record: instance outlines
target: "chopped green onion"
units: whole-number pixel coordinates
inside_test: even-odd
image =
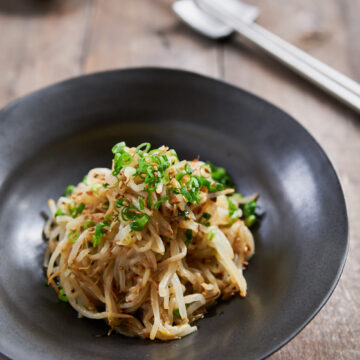
[[[161,150],[157,148],[150,151],[147,151],[149,155],[151,155],[155,153],[160,151]]]
[[[77,216],[81,214],[85,207],[85,204],[83,203],[81,203],[78,207],[76,203],[75,204],[74,206],[71,206],[71,204],[68,205],[68,209],[70,214],[72,217],[72,218],[76,218]]]
[[[54,215],[55,219],[57,216],[62,216],[66,215],[66,212],[65,211],[61,209],[57,209],[57,210]]]
[[[226,170],[224,168],[220,167],[216,167],[215,165],[211,164],[210,166],[211,174],[212,178],[217,181],[221,180],[225,175],[226,177]]]
[[[243,195],[239,193],[235,193],[231,195],[231,199],[233,199],[235,201],[241,201],[243,197]]]
[[[127,198],[122,197],[116,201],[115,206],[116,210],[121,208],[121,212],[120,214],[123,221],[130,221],[130,227],[132,231],[141,231],[144,227],[150,220],[150,217],[146,214],[141,212],[137,207],[133,206],[131,202]],[[142,197],[139,197],[139,205],[141,209],[144,209],[144,202]],[[105,217],[105,219],[112,217],[113,219],[117,217],[116,213]]]
[[[179,160],[178,156],[175,150],[174,149],[170,149],[169,152],[174,158],[175,156],[176,161],[180,161]]]
[[[75,186],[73,185],[68,185],[65,190],[65,197],[69,197],[73,192],[75,188]]]
[[[102,185],[104,188],[112,189],[116,188],[119,184],[120,182],[120,178],[118,177],[116,177],[117,181],[114,186],[109,187],[109,184],[106,183]]]
[[[130,206],[131,204],[128,199],[124,198],[126,197],[122,197],[120,198],[115,202],[115,206],[116,208],[120,208],[122,206]]]
[[[161,199],[160,200],[155,202],[154,207],[155,210],[159,209],[160,205],[168,199],[168,196],[167,195],[165,196]]]
[[[201,216],[199,220],[200,223],[205,226],[210,226],[210,222],[208,221],[211,217],[212,216],[208,213],[204,212]],[[206,220],[203,220],[204,219]]]
[[[128,166],[132,163],[132,158],[131,154],[127,153],[128,152],[123,152],[121,156],[122,164],[123,167]]]
[[[151,209],[153,201],[152,197],[150,193],[151,192],[148,192],[147,201],[146,199],[147,206],[150,210]]]
[[[182,178],[186,175],[187,175],[186,171],[184,170],[179,172],[178,172],[175,177],[175,179],[179,182],[180,182]]]
[[[79,238],[80,234],[80,232],[76,230],[72,231],[68,234],[68,241],[73,242],[74,242]]]
[[[95,228],[95,233],[93,237],[93,247],[95,247],[99,245],[103,236],[105,235],[104,227],[107,226],[106,224],[102,223],[98,224],[97,224]]]
[[[204,212],[201,217],[207,219],[208,221],[211,217],[211,214]]]
[[[116,214],[110,214],[104,217],[105,222],[104,220],[103,222],[104,224],[109,222],[107,221],[110,220],[110,222],[111,222],[119,216]]]
[[[186,186],[183,186],[180,191],[182,195],[183,195],[187,202],[191,202],[192,201],[192,197],[188,190],[187,190]]]
[[[212,241],[215,235],[215,231],[213,230],[211,230],[208,234],[208,240],[211,241]]]
[[[143,210],[144,208],[144,202],[142,197],[139,197],[139,204],[140,210]]]
[[[83,178],[82,183],[85,183],[83,184],[88,185],[87,182],[88,174],[86,174]]]
[[[84,230],[88,230],[87,229],[94,226],[95,224],[94,222],[90,221],[86,221],[83,226]]]
[[[257,206],[256,200],[253,200],[249,202],[244,204],[244,213],[245,217],[247,217],[254,214]]]
[[[100,188],[101,188],[101,184],[96,183],[92,185],[91,188],[92,191],[97,194]]]
[[[192,231],[191,229],[187,229],[185,232],[186,240],[185,239],[185,244],[188,245],[192,243],[193,241],[193,236]]]
[[[234,221],[240,217],[241,211],[237,211],[239,210],[235,203],[228,197],[226,197],[228,204],[228,208],[230,219],[228,223],[228,226],[231,226],[234,222]]]
[[[112,151],[113,154],[120,153],[122,152],[126,145],[126,143],[124,142],[120,142],[113,146]]]
[[[218,167],[214,165],[210,162],[207,162],[208,166],[209,165],[211,173],[211,177],[216,181],[223,185],[224,185],[225,188],[234,187],[234,183],[231,177],[227,174],[225,169],[221,167]]]
[[[103,207],[101,208],[105,210],[109,208],[109,201],[107,201],[103,203],[101,207]]]
[[[83,203],[81,203],[77,209],[77,215],[81,214],[85,207],[85,204]]]
[[[166,185],[170,182],[170,178],[169,173],[165,171],[162,179],[164,185]]]
[[[150,221],[150,217],[146,214],[142,213],[144,214],[138,215],[137,215],[136,219],[134,222],[130,223],[130,226],[131,230],[136,231],[142,231],[145,225]]]
[[[115,176],[117,176],[120,172],[122,168],[131,164],[132,162],[132,158],[131,154],[127,153],[126,151],[122,150],[122,152],[116,152],[114,158],[114,171],[111,173]]]
[[[247,218],[246,216],[245,223],[247,227],[251,227],[256,221],[257,219],[256,215],[252,214],[253,215],[249,215]]]
[[[121,216],[124,221],[128,221],[132,220],[136,218],[137,214],[140,211],[134,206],[124,206],[121,211]]]
[[[176,188],[170,188],[169,191],[175,194],[180,194],[180,190]]]
[[[237,207],[231,200],[229,197],[226,197],[227,203],[228,201],[228,206],[229,216],[231,217],[238,208]]]
[[[176,317],[180,317],[180,313],[178,308],[177,308],[173,310],[173,316]]]
[[[197,179],[200,188],[203,187],[207,187],[205,188],[210,189],[211,184],[210,181],[205,178],[206,177],[200,176],[201,177],[197,176],[192,176]]]
[[[189,217],[189,211],[185,210],[184,211],[178,210],[178,216],[182,216],[186,219],[190,218]]]
[[[59,294],[58,296],[59,300],[63,301],[64,302],[68,302],[68,299],[63,288],[60,287],[59,290]]]
[[[151,144],[147,142],[145,142],[136,147],[136,153],[140,154],[147,153],[148,153],[151,147]],[[156,148],[155,150],[157,150]]]
[[[186,174],[192,174],[193,170],[190,165],[190,163],[186,162],[184,169],[185,169]]]

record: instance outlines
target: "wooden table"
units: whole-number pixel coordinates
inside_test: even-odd
[[[82,74],[109,69],[152,65],[187,69],[225,80],[261,96],[290,113],[315,137],[328,154],[341,178],[347,201],[350,223],[350,249],[344,272],[337,288],[328,303],[315,319],[290,343],[274,355],[271,359],[351,359],[360,358],[360,198],[359,194],[360,176],[360,118],[354,113],[269,58],[244,45],[235,37],[231,41],[218,43],[201,37],[178,21],[170,9],[172,0],[0,0],[0,107],[19,96],[60,80]],[[360,82],[360,0],[253,0],[252,3],[260,6],[262,14],[258,22],[267,28]]]

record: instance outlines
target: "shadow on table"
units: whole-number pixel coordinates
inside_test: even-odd
[[[62,11],[70,6],[73,8],[75,3],[79,6],[87,1],[83,0],[74,2],[73,0],[0,0],[0,13],[3,13],[11,15],[36,16],[47,15],[48,13],[56,11],[57,12]]]

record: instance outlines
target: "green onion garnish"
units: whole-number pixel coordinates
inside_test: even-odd
[[[178,216],[182,216],[186,219],[190,218],[189,217],[189,211],[185,210],[184,211],[178,210]]]
[[[86,174],[83,178],[82,183],[85,183],[83,184],[88,185],[87,182],[88,174]]]
[[[226,197],[226,199],[228,203],[228,208],[229,216],[232,217],[232,216],[237,209],[238,209],[236,205],[231,200],[229,197]]]
[[[155,210],[159,209],[160,205],[168,199],[168,196],[167,195],[165,196],[161,199],[160,200],[155,202],[154,207]]]
[[[185,232],[186,240],[185,239],[185,244],[188,245],[192,243],[193,241],[193,236],[192,231],[191,229],[187,229]]]
[[[126,145],[126,143],[124,142],[120,142],[113,146],[112,151],[113,154],[120,153],[121,153]]]
[[[68,205],[68,209],[70,214],[73,218],[75,218],[79,215],[81,214],[85,207],[85,204],[83,203],[81,203],[78,207],[76,203],[74,203],[74,206],[71,206],[71,204]]]
[[[87,229],[94,226],[95,224],[94,222],[90,221],[86,221],[83,226],[84,230],[88,230]]]
[[[256,216],[252,214],[253,215],[248,215],[250,216],[246,217],[245,222],[246,226],[249,227],[250,227],[256,222],[257,218]]]
[[[146,201],[147,205],[147,206],[150,210],[152,206],[153,201],[152,198],[152,197],[149,191]]]
[[[140,154],[147,153],[148,153],[151,147],[151,144],[147,142],[145,142],[136,147],[136,153]],[[157,150],[156,148],[155,150]]]
[[[143,210],[144,208],[144,202],[142,197],[139,197],[139,204],[140,210]]]
[[[192,197],[190,193],[187,189],[185,185],[181,188],[180,192],[186,200],[187,202],[191,202],[192,201]]]
[[[234,183],[231,177],[227,174],[225,169],[221,167],[218,167],[214,165],[210,162],[207,162],[208,166],[209,165],[211,173],[211,177],[216,181],[223,185],[227,188],[231,188],[234,187]]]
[[[169,152],[173,157],[175,157],[176,162],[180,161],[179,160],[178,156],[175,150],[174,149],[170,149]]]
[[[73,192],[75,188],[75,186],[73,185],[68,185],[65,190],[65,197],[69,197]]]
[[[118,214],[110,214],[106,216],[105,215],[103,223],[108,223],[110,219],[110,223],[111,222],[117,218],[118,218]]]
[[[226,199],[228,203],[228,208],[230,219],[228,225],[228,226],[232,225],[234,221],[240,217],[239,215],[240,215],[238,211],[237,213],[238,208],[234,202],[228,197],[226,197]]]
[[[185,170],[178,172],[175,177],[175,178],[179,183],[183,177],[187,174]]]
[[[59,300],[63,301],[64,302],[68,302],[68,299],[63,288],[59,287],[59,294],[58,296]]]
[[[213,230],[211,230],[208,234],[208,240],[211,241],[212,241],[215,235],[215,231]]]
[[[210,226],[210,222],[208,221],[211,217],[211,215],[210,214],[205,212],[205,213],[202,214],[199,220],[200,223],[205,226]]]
[[[101,207],[103,207],[101,208],[105,210],[109,208],[109,201],[107,201],[103,203]]]
[[[124,221],[128,221],[133,220],[135,219],[139,211],[135,206],[124,206],[121,211],[121,217]]]
[[[122,197],[117,200],[115,204],[116,211],[120,210],[120,214],[123,221],[130,221],[130,226],[132,231],[142,231],[145,225],[150,221],[150,217],[146,214],[141,212],[137,207],[133,206],[131,202],[127,198]],[[142,197],[139,197],[139,205],[142,210],[144,207],[144,203]],[[108,215],[106,218],[110,216],[114,216],[114,215]]]
[[[256,200],[253,200],[249,202],[244,204],[244,214],[246,217],[251,215],[254,214],[257,206]]]
[[[95,247],[99,245],[103,236],[105,235],[105,232],[104,227],[109,225],[102,223],[95,225],[95,233],[93,237],[93,247]]]
[[[55,219],[57,216],[62,216],[66,215],[66,212],[65,211],[61,209],[57,209],[57,210],[54,215]]]
[[[257,208],[257,204],[256,200],[253,200],[249,202],[244,204],[243,211],[245,218],[245,222],[246,226],[250,227],[256,222],[257,218],[255,214],[256,208]]]
[[[118,208],[122,207],[123,206],[130,206],[130,204],[129,200],[124,197],[122,197],[118,199],[117,200],[115,203],[115,207]]]
[[[80,232],[76,230],[72,231],[68,234],[68,241],[73,242],[74,242],[79,238],[80,234]]]
[[[137,214],[135,221],[131,222],[130,225],[131,230],[136,231],[142,231],[146,224],[150,221],[150,217],[146,214],[142,213],[144,214],[138,215]]]
[[[91,186],[91,191],[92,191],[97,194],[100,188],[101,188],[101,184],[96,183]]]
[[[170,188],[169,191],[175,194],[180,194],[180,190],[176,188]]]
[[[186,174],[190,174],[194,171],[193,170],[190,165],[190,163],[186,162],[185,166],[184,170],[185,169]]]

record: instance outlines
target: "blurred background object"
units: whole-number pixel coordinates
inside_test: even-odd
[[[350,251],[343,275],[336,290],[323,310],[295,339],[274,355],[272,359],[358,359],[360,352],[359,332],[360,302],[360,284],[358,280],[360,265],[360,198],[359,194],[360,178],[360,126],[359,116],[312,85],[268,57],[263,56],[253,47],[243,45],[235,35],[230,40],[214,41],[197,34],[180,21],[171,10],[173,0],[0,0],[0,108],[18,97],[55,82],[86,73],[111,69],[138,66],[162,66],[190,70],[221,79],[259,95],[293,115],[317,140],[326,151],[337,169],[341,178],[347,201],[350,223]],[[360,23],[358,17],[360,13],[360,0],[249,0],[248,3],[258,6],[262,11],[257,23],[355,80],[360,82]]]
[[[55,4],[60,2],[60,0],[0,0],[0,11],[11,14],[22,14],[26,15],[46,13],[54,8]]]

